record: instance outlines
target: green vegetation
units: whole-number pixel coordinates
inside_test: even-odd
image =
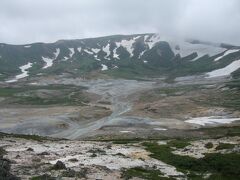
[[[234,144],[222,143],[220,143],[216,148],[216,150],[230,149],[232,149],[236,146]]]
[[[6,154],[6,152],[1,146],[0,148],[0,157],[1,157]]]
[[[104,73],[110,76],[116,78],[120,78],[129,79],[140,80],[149,77],[158,77],[161,75],[165,75],[168,70],[167,68],[153,67],[148,66],[143,63],[144,62],[134,60],[126,59],[127,60],[122,60],[118,65],[119,68],[115,69],[111,69],[101,73]]]
[[[0,139],[5,137],[9,137],[20,138],[28,140],[40,141],[49,140],[53,138],[46,137],[35,135],[31,135],[15,134],[8,134],[0,132]]]
[[[17,94],[18,93],[22,93],[27,91],[42,90],[59,90],[72,89],[76,88],[74,89],[83,90],[87,88],[83,87],[79,87],[68,85],[50,85],[46,86],[31,86],[15,87],[10,87],[0,88],[0,96],[3,97],[13,96]]]
[[[86,177],[88,169],[86,168],[81,168],[81,169],[80,171],[76,171],[71,169],[68,169],[62,172],[61,176],[64,177],[72,177],[70,178],[76,177],[76,179],[86,179]]]
[[[176,77],[190,75],[196,75],[207,72],[227,66],[230,63],[239,58],[240,52],[230,54],[221,59],[221,61],[216,62],[213,60],[223,54],[219,54],[212,57],[206,55],[200,58],[196,61],[190,61],[196,57],[197,57],[197,53],[193,51],[188,57],[182,57],[174,54],[173,51],[168,42],[162,41],[157,42],[154,47],[150,48],[148,46],[144,41],[146,35],[148,35],[149,39],[155,34],[142,34],[138,35],[118,35],[105,37],[93,38],[78,40],[62,40],[55,43],[48,44],[42,43],[33,43],[30,48],[26,48],[20,45],[16,46],[4,44],[0,49],[1,54],[0,61],[0,80],[16,75],[21,73],[19,67],[30,62],[34,65],[28,70],[31,77],[39,73],[48,74],[55,74],[59,75],[65,73],[75,76],[85,76],[89,75],[93,72],[106,74],[112,77],[119,78],[135,79],[149,77],[157,77],[162,76],[171,77],[168,79],[173,79]],[[116,42],[119,42],[123,40],[128,40],[138,37],[133,45],[133,56],[123,47],[121,46],[116,49]],[[56,49],[60,49],[60,53],[55,61],[54,65],[46,69],[42,69],[44,62],[42,61],[42,57],[48,57],[53,59]],[[83,51],[78,51],[77,48],[88,49],[96,48],[101,49],[109,44],[110,41],[109,53],[110,62],[106,57],[107,53],[101,50],[96,54],[87,53]],[[111,69],[103,72],[99,71],[102,63],[108,66]],[[75,52],[72,57],[69,57],[70,51],[69,48],[74,48]],[[240,71],[238,70],[232,74],[235,78],[239,77]],[[116,50],[119,60],[114,57],[114,50]],[[66,57],[68,57],[68,61],[61,61]],[[96,61],[96,57],[102,60],[100,61]],[[147,60],[147,63],[142,62]],[[119,68],[112,68],[117,66]]]
[[[0,81],[3,81],[6,77],[6,75],[0,73]]]
[[[15,104],[39,105],[53,105],[57,104],[66,105],[83,105],[83,104],[88,102],[89,101],[87,96],[83,93],[84,87],[79,87],[63,85],[50,85],[48,86],[25,86],[20,88],[18,87],[4,88],[0,88],[0,96],[5,97],[4,103]]]
[[[207,173],[212,173],[215,178],[217,174],[220,178],[225,180],[232,179],[237,179],[240,175],[240,168],[238,164],[239,164],[240,160],[240,154],[233,153],[227,154],[217,154],[219,153],[211,154],[206,154],[205,157],[198,159],[192,158],[194,157],[176,155],[171,152],[172,150],[171,143],[166,145],[159,145],[155,142],[146,142],[142,144],[146,147],[146,150],[152,153],[151,157],[158,159],[166,163],[174,166],[180,171],[187,173],[188,177],[192,179],[198,178],[202,176]]]
[[[101,141],[106,142],[110,141],[114,144],[122,144],[137,143],[144,141],[147,139],[148,140],[168,140],[168,138],[164,136],[165,137],[159,136],[160,137],[156,136],[152,137],[138,138],[137,137],[129,138],[125,137],[127,138],[122,138],[118,136],[114,138],[113,137],[110,139],[97,139],[97,141]]]
[[[240,110],[240,92],[238,91],[232,91],[228,90],[228,91],[219,92],[216,96],[213,96],[209,97],[208,102],[209,104],[223,107],[231,108],[233,109]]]
[[[176,139],[169,141],[167,144],[171,147],[179,148],[183,148],[189,145],[190,145],[189,140],[185,139]]]
[[[229,82],[227,82],[225,86],[230,88],[231,89],[235,88],[239,90],[240,90],[240,79],[235,79],[237,80],[233,80]]]
[[[163,177],[163,174],[158,170],[149,169],[145,169],[141,167],[136,167],[134,168],[128,169],[123,171],[122,176],[125,179],[130,179],[134,177],[137,177],[148,180],[163,180],[167,179],[171,180],[173,178]]]
[[[123,144],[136,143],[141,141],[143,140],[138,138],[134,138],[132,139],[117,139],[112,141],[113,144]]]
[[[240,93],[239,89],[240,87],[240,83],[238,82],[233,81],[231,82],[226,84],[225,87],[224,87],[220,89],[215,89],[203,92],[201,97],[192,97],[191,100],[196,103],[200,105],[208,106],[212,106],[221,107],[230,108],[234,110],[240,110]],[[226,88],[230,88],[231,89],[226,89]]]
[[[0,96],[3,97],[13,96],[15,94],[21,92],[21,89],[19,88],[0,88]]]
[[[205,144],[205,148],[209,149],[213,148],[213,143],[209,142]]]
[[[45,175],[36,176],[31,178],[31,180],[56,180],[57,178],[49,176],[51,175],[44,174]]]
[[[178,96],[183,95],[192,91],[197,90],[202,86],[200,85],[183,85],[185,86],[171,87],[159,88],[155,89],[143,94],[144,95],[140,96],[139,100],[143,102],[149,102],[159,99],[164,98],[166,96]]]
[[[236,126],[232,127],[218,127],[206,128],[202,128],[196,131],[204,132],[203,133],[208,135],[209,136],[213,138],[218,138],[228,136],[240,136],[240,128],[239,126]]]

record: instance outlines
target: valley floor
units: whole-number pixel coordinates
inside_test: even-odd
[[[11,85],[2,83],[0,89],[0,131],[9,134],[0,134],[0,162],[8,162],[12,166],[5,171],[23,179],[49,179],[59,177],[63,179],[132,179],[191,179],[195,178],[216,179],[220,177],[224,179],[234,179],[240,175],[239,164],[240,124],[240,82],[229,79],[219,78],[206,79],[200,76],[182,78],[178,78],[172,83],[165,82],[164,78],[141,81],[133,80],[111,79],[84,80],[80,78],[50,76],[30,79],[26,82],[22,81]],[[226,169],[226,164],[233,167]]]

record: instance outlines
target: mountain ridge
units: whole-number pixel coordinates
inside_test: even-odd
[[[240,58],[240,48],[237,46],[220,43],[221,44],[204,41],[194,40],[180,40],[172,38],[166,38],[154,33],[145,33],[143,34],[121,35],[116,35],[93,38],[89,38],[68,40],[59,40],[53,43],[36,43],[20,45],[16,45],[0,44],[0,79],[10,79],[22,72],[21,67],[29,63],[33,64],[28,69],[28,75],[35,76],[40,73],[45,74],[60,74],[66,72],[70,72],[78,76],[85,75],[91,72],[96,71],[107,74],[111,76],[130,78],[134,76],[151,76],[170,75],[169,72],[177,76],[191,75],[208,72],[217,69],[223,68]],[[217,58],[221,60],[216,61]]]

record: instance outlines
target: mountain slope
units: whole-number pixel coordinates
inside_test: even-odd
[[[192,40],[177,40],[169,38],[164,38],[156,34],[139,34],[135,35],[121,35],[75,40],[61,40],[54,43],[38,43],[23,45],[16,45],[0,44],[0,79],[4,80],[8,79],[8,82],[14,82],[24,77],[48,74],[56,74],[69,73],[75,76],[87,75],[88,73],[95,72],[112,76],[130,78],[150,76],[153,77],[161,75],[181,76],[205,73],[218,69],[223,68],[240,59],[240,47],[223,44],[217,44]],[[240,67],[233,69],[237,72]],[[237,78],[239,73],[234,73]]]

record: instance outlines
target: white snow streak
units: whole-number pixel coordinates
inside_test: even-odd
[[[226,50],[225,49],[220,47],[210,46],[212,45],[198,44],[190,44],[192,43],[182,41],[177,44],[176,44],[172,42],[169,43],[172,49],[175,54],[180,54],[181,57],[185,57],[195,52],[196,52],[198,56],[194,59],[197,59],[205,55],[213,56],[222,52]],[[179,50],[176,49],[176,46],[179,45]]]
[[[240,67],[240,60],[235,60],[237,61],[233,61],[232,63],[225,67],[224,68],[215,70],[206,74],[209,76],[207,78],[219,77],[224,76],[230,76],[231,73],[239,69]]]
[[[94,48],[90,49],[96,54],[100,51],[100,49]]]
[[[232,121],[236,121],[240,120],[240,118],[227,118],[217,117],[211,116],[213,117],[201,117],[193,118],[189,120],[187,120],[184,122],[196,124],[203,126],[205,126],[207,124],[228,124],[234,122]]]
[[[138,58],[140,59],[146,51],[145,49],[144,51],[143,51],[140,53]]]
[[[92,54],[90,55],[95,54],[93,52],[88,50],[89,49],[84,49],[84,51],[88,54]]]
[[[44,67],[41,69],[45,69],[51,67],[53,65],[53,61],[56,60],[56,59],[60,53],[60,49],[58,48],[57,48],[55,53],[54,51],[54,59],[53,59],[46,57],[42,57],[42,60],[46,63]]]
[[[102,68],[101,71],[109,70],[108,69],[108,67],[106,65],[102,64],[101,63]]]
[[[239,51],[239,49],[235,50],[237,49],[231,49],[233,50],[228,50],[225,52],[224,53],[222,56],[216,58],[214,61],[217,61],[221,59],[225,56],[230,55],[228,54],[234,53]]]
[[[71,59],[74,54],[75,53],[74,48],[69,48],[70,52],[69,56]]]
[[[121,43],[120,42],[116,42],[116,47],[113,51],[113,57],[117,59],[119,59],[119,55],[117,53],[117,49],[120,47]]]
[[[82,49],[83,48],[79,47],[77,49],[80,53]]]
[[[14,79],[6,81],[8,83],[17,82],[18,80],[26,77],[29,76],[28,71],[27,70],[32,67],[32,63],[29,62],[28,64],[24,65],[19,67],[20,70],[21,68],[22,73],[16,76]]]
[[[104,48],[103,46],[103,51],[107,53],[107,54],[104,58],[108,59],[109,61],[110,59],[108,56],[111,54],[110,49],[110,44],[107,44]]]
[[[97,55],[94,55],[94,56],[97,61],[101,61],[101,59],[99,59]]]
[[[31,48],[31,45],[26,45],[23,47],[27,48]]]
[[[154,128],[154,130],[161,131],[166,131],[168,129],[162,128]]]
[[[51,59],[46,57],[47,58],[43,57],[42,58],[45,63],[46,63],[44,67],[41,69],[45,69],[52,66],[53,64],[53,60],[55,59]]]
[[[54,51],[55,60],[57,58],[60,53],[60,49],[58,48],[57,48],[55,53]]]
[[[137,39],[141,36],[137,36],[137,37],[132,38],[134,39],[126,40],[122,40],[120,45],[127,49],[127,50],[130,54],[130,57],[133,56],[133,49],[134,51],[133,47],[132,47],[136,40]]]
[[[156,34],[154,35],[147,41],[144,42],[147,43],[149,47],[150,50],[156,43],[160,41],[160,36]],[[146,37],[145,39],[147,39]]]
[[[138,38],[142,36],[138,36],[136,37],[132,38],[134,39],[127,40],[123,40],[119,42],[116,42],[116,47],[113,51],[113,57],[117,59],[119,59],[118,55],[119,56],[116,51],[118,47],[119,48],[120,46],[124,47],[129,53],[131,58],[133,56],[133,52],[134,48],[133,50],[133,45]]]

